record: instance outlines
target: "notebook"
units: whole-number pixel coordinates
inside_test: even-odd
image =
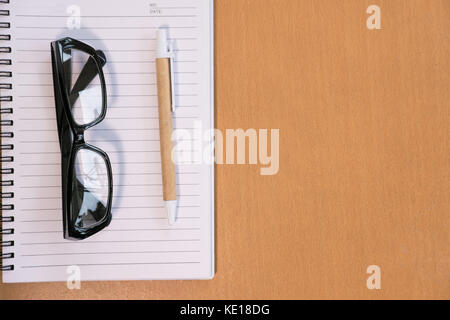
[[[174,128],[191,132],[212,129],[214,125],[213,90],[213,0],[135,0],[126,2],[105,0],[60,0],[26,1],[11,0],[0,2],[0,85],[2,129],[2,282],[66,281],[74,265],[79,269],[81,281],[101,280],[211,279],[214,274],[214,167],[206,162],[186,163],[177,166],[177,176],[179,205],[177,223],[170,227],[162,198],[162,180],[160,159],[155,67],[155,31],[162,26],[167,28],[175,50],[176,112],[174,116]],[[108,61],[104,69],[108,94],[108,110],[104,121],[86,132],[85,141],[106,151],[112,163],[114,187],[111,225],[84,241],[64,240],[62,229],[61,163],[54,105],[50,42],[67,36],[80,40],[105,53]],[[193,146],[202,146],[203,135],[193,135]],[[199,154],[199,150],[192,147],[181,151]]]

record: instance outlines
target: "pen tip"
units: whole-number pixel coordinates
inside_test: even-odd
[[[172,200],[168,201],[165,201],[168,217],[169,224],[172,225],[176,222],[177,208],[177,200]]]

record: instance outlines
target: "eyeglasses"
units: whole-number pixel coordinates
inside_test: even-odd
[[[51,43],[54,92],[61,157],[62,179],[62,194],[64,238],[77,240],[84,239],[96,233],[109,225],[111,218],[112,186],[112,172],[110,160],[105,152],[94,146],[84,143],[84,131],[98,124],[105,118],[107,106],[107,96],[104,75],[102,69],[106,63],[106,58],[103,52],[95,49],[86,44],[71,38],[65,38]]]

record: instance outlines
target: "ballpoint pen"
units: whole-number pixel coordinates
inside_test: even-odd
[[[173,51],[168,41],[167,34],[165,29],[160,29],[157,31],[156,66],[158,97],[159,122],[160,136],[161,160],[163,187],[163,198],[167,211],[169,224],[175,223],[177,211],[176,174],[174,159],[172,159],[172,151],[173,147],[172,136],[173,131],[172,114],[175,110],[175,102],[173,68]]]

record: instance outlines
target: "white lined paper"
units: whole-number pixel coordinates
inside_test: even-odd
[[[0,21],[11,21],[12,66],[5,66],[4,71],[13,71],[13,102],[3,103],[3,107],[14,107],[14,114],[1,118],[14,120],[14,150],[3,151],[3,156],[14,156],[14,186],[5,188],[14,193],[15,221],[7,226],[15,229],[14,235],[5,235],[3,241],[14,240],[14,271],[3,272],[3,282],[66,281],[66,266],[80,265],[82,280],[196,279],[204,279],[213,277],[213,167],[206,165],[177,165],[177,179],[179,201],[178,220],[174,226],[169,226],[162,198],[155,63],[155,32],[159,26],[168,26],[171,39],[175,40],[176,64],[175,77],[178,109],[174,117],[174,127],[193,130],[195,121],[201,121],[204,128],[213,128],[212,81],[212,1],[194,0],[154,1],[162,12],[158,15],[151,15],[148,1],[139,0],[129,4],[107,1],[78,1],[77,5],[81,8],[81,30],[68,30],[66,26],[66,9],[72,1],[48,0],[34,4],[13,2],[9,6],[11,17],[0,17]],[[104,51],[108,61],[104,69],[108,93],[108,111],[104,122],[86,132],[85,140],[107,152],[112,163],[114,180],[113,219],[108,228],[86,240],[75,242],[63,239],[62,227],[60,158],[53,93],[50,50],[50,42],[68,36],[88,43],[96,49]]]

